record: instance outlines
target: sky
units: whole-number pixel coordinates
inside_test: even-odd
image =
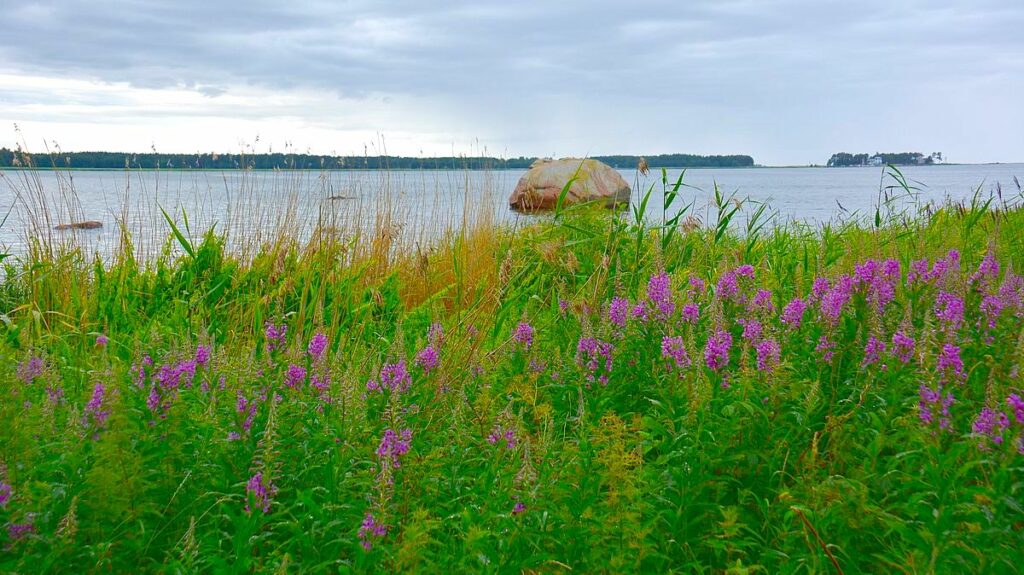
[[[481,154],[504,157],[674,153],[748,154],[764,165],[823,164],[833,152],[940,151],[950,162],[1024,162],[1024,2],[1020,0],[858,0],[680,0],[672,2],[522,1],[487,2],[353,1],[82,0],[17,2],[0,0],[0,145],[32,150],[210,153],[285,151],[344,155],[379,154],[422,156]]]

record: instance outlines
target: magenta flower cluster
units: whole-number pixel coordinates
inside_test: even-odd
[[[262,472],[256,472],[248,481],[246,485],[246,503],[244,508],[247,513],[251,513],[252,510],[250,504],[265,514],[269,513],[271,506],[272,495],[276,494],[277,489],[269,479],[265,479]]]
[[[411,378],[404,360],[397,361],[399,362],[384,365],[381,370],[379,380],[370,380],[367,384],[368,391],[379,391],[388,390],[392,392],[404,392],[408,390],[411,384]]]

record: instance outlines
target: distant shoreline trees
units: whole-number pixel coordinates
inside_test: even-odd
[[[187,154],[96,152],[77,152],[53,154],[43,153],[29,154],[0,147],[0,168],[20,167],[74,169],[209,169],[222,170],[245,169],[265,170],[272,169],[289,169],[436,170],[526,169],[538,158],[530,157],[505,158],[460,156],[427,158],[388,156],[323,156],[319,155],[270,153],[262,154]],[[644,157],[650,168],[732,167],[751,167],[755,164],[752,157],[745,155],[718,155],[665,154]],[[641,156],[629,155],[592,156],[614,168],[625,169],[635,168]]]
[[[930,165],[943,162],[942,152],[935,152],[927,156],[919,152],[885,153],[877,153],[870,155],[865,153],[853,154],[841,152],[832,155],[826,165],[832,167],[878,166],[888,164],[904,166],[909,165]]]

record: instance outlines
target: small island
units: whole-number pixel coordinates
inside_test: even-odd
[[[852,154],[844,152],[832,154],[827,163],[827,167],[851,167],[880,166],[888,164],[900,166],[928,165],[943,163],[943,156],[941,152],[934,152],[928,156],[920,152],[876,153],[872,155],[865,153]]]

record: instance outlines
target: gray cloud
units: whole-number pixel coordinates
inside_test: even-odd
[[[383,132],[401,125],[455,141],[477,136],[513,154],[646,153],[678,151],[705,153],[749,153],[765,163],[821,162],[836,150],[940,149],[960,160],[1024,160],[1024,113],[1017,102],[1024,90],[1024,6],[1017,0],[820,2],[812,0],[703,0],[685,2],[451,2],[440,8],[419,2],[247,2],[122,0],[99,3],[72,0],[17,5],[7,8],[0,41],[0,71],[126,84],[135,88],[192,90],[211,100],[209,109],[195,115],[231,114],[215,101],[233,94],[313,91],[330,94],[349,107],[365,102]],[[307,110],[267,103],[265,114],[299,117],[327,129],[341,120],[326,104]],[[17,103],[40,97],[13,86],[0,85],[0,102]],[[117,100],[90,103],[107,114],[116,114]],[[38,114],[63,101],[56,94],[39,103]],[[356,122],[357,111],[348,110],[345,122]],[[256,117],[259,108],[240,112]]]

